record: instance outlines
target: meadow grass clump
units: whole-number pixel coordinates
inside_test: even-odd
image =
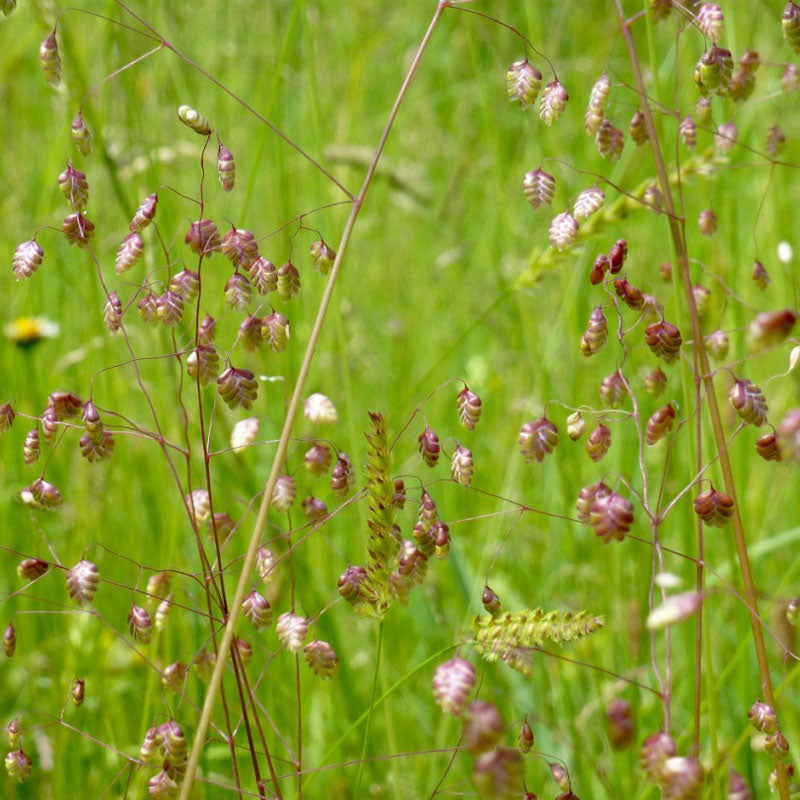
[[[588,0],[584,5],[432,0],[425,21],[413,5],[275,3],[255,14],[243,3],[56,8],[32,1],[2,6],[9,165],[2,205],[7,272],[0,453],[5,676],[7,795],[153,797],[584,797],[741,798],[794,792],[797,589],[795,469],[800,447],[792,210],[800,6],[769,10],[680,0]]]

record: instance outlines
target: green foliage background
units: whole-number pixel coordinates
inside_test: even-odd
[[[320,619],[315,634],[333,643],[342,664],[334,681],[321,683],[303,666],[304,766],[344,765],[305,777],[305,797],[428,797],[446,768],[450,752],[380,757],[456,746],[461,724],[442,714],[430,695],[433,669],[465,635],[487,578],[507,608],[588,609],[607,618],[607,628],[563,653],[655,687],[645,631],[653,549],[632,539],[605,547],[587,528],[557,517],[517,513],[505,498],[571,517],[577,490],[607,473],[627,475],[638,488],[633,425],[613,425],[613,449],[599,466],[565,436],[566,409],[551,404],[548,413],[562,431],[560,446],[543,464],[525,465],[515,443],[521,423],[541,415],[545,401],[598,405],[598,384],[619,362],[615,345],[585,362],[576,347],[592,307],[605,298],[585,279],[596,254],[626,236],[630,280],[665,303],[667,317],[689,330],[657,268],[671,258],[665,218],[644,210],[631,212],[523,287],[517,281],[547,247],[547,225],[599,173],[629,192],[654,175],[650,153],[628,140],[621,161],[609,166],[582,130],[591,83],[608,67],[614,87],[609,118],[624,130],[636,106],[631,74],[610,1],[498,3],[472,5],[520,28],[553,62],[571,97],[565,116],[551,128],[506,101],[505,69],[525,53],[512,32],[448,9],[393,132],[352,243],[307,388],[330,395],[341,414],[333,439],[362,473],[367,410],[381,409],[395,432],[434,388],[461,377],[483,398],[484,416],[473,434],[458,426],[454,382],[425,404],[424,415],[449,451],[454,438],[473,449],[477,492],[449,483],[446,462],[429,471],[416,454],[417,418],[395,448],[396,469],[413,493],[423,479],[452,530],[452,553],[385,623],[375,706],[362,769],[363,714],[370,706],[378,629],[339,602]],[[86,89],[146,50],[147,41],[95,17],[68,12],[58,26],[66,87],[54,92],[41,78],[36,54],[58,7],[22,0],[15,14],[0,24],[0,230],[2,321],[39,314],[58,322],[62,334],[27,350],[0,342],[0,387],[22,413],[41,414],[49,391],[67,388],[86,398],[92,379],[96,404],[151,426],[130,365],[98,372],[129,359],[122,340],[104,331],[102,293],[89,258],[49,229],[40,233],[46,261],[30,281],[17,284],[9,267],[14,247],[42,226],[58,226],[67,211],[55,180],[69,158],[86,173],[104,276],[127,297],[145,272],[164,264],[151,238],[144,266],[116,282],[112,258],[143,195],[165,185],[197,195],[201,140],[177,122],[175,108],[185,102],[204,112],[237,159],[237,188],[223,195],[208,159],[207,215],[265,235],[298,214],[344,198],[323,176],[208,80],[164,51],[97,88],[83,108],[97,143],[88,161],[73,151],[68,127]],[[411,58],[434,9],[434,3],[303,0],[161,3],[143,0],[134,11],[356,189]],[[4,777],[2,795],[27,798],[144,797],[147,772],[129,778],[120,755],[49,721],[60,714],[73,678],[86,679],[85,706],[64,709],[64,721],[134,756],[147,728],[171,709],[190,735],[198,714],[162,691],[159,679],[123,643],[132,590],[103,583],[95,606],[115,630],[70,608],[60,571],[53,571],[20,596],[14,554],[0,554],[3,623],[15,613],[18,654],[2,663],[1,720],[20,714],[26,744],[35,761],[32,779],[18,788]],[[70,434],[54,452],[46,473],[66,498],[59,514],[32,515],[14,495],[40,473],[22,464],[25,419],[0,441],[0,527],[3,547],[48,558],[45,537],[67,567],[87,553],[107,581],[143,587],[139,566],[200,570],[178,492],[155,443],[121,435],[110,463],[88,465]],[[774,257],[779,240],[800,247],[794,224],[798,182],[795,167],[772,168],[761,154],[767,127],[778,121],[787,133],[786,162],[798,160],[796,96],[780,93],[780,67],[761,67],[755,97],[742,107],[715,100],[715,122],[735,117],[743,143],[711,180],[693,177],[684,188],[694,278],[714,289],[709,325],[742,331],[753,313],[725,297],[712,272],[758,310],[796,305],[795,267]],[[558,757],[568,763],[575,792],[584,798],[656,797],[636,767],[636,749],[611,751],[603,712],[609,698],[623,696],[636,708],[637,742],[662,725],[661,702],[603,672],[541,655],[530,680],[498,664],[479,667],[480,695],[499,705],[513,745],[522,715],[530,717],[543,758],[526,759],[527,786],[544,797],[557,794],[545,762]],[[701,758],[713,771],[707,796],[723,798],[730,764],[765,793],[769,759],[751,750],[746,711],[761,692],[745,607],[709,576]],[[748,429],[731,446],[764,617],[778,632],[781,602],[798,593],[800,522],[796,466],[761,462]],[[275,439],[324,283],[306,258],[315,234],[300,232],[292,252],[304,289],[289,307],[293,338],[286,354],[233,355],[234,363],[284,380],[264,383],[255,409],[263,440]],[[336,579],[347,565],[364,561],[365,505],[356,503],[295,551],[298,606],[311,615],[336,597]],[[697,31],[683,33],[676,58],[675,19],[652,28],[642,19],[633,26],[655,98],[686,115],[696,95],[691,72],[704,47]],[[239,455],[213,459],[215,505],[242,522],[233,547],[243,552],[255,515],[246,508],[267,478],[271,445]],[[780,3],[727,3],[724,42],[737,56],[748,47],[774,63],[794,58],[780,34]],[[677,628],[673,642],[673,729],[683,753],[691,746],[695,625]],[[258,693],[277,729],[293,743],[296,719],[293,658],[278,650]],[[203,618],[174,608],[170,626],[148,650],[154,662],[188,661],[208,636]],[[735,368],[766,389],[774,421],[798,400],[795,376],[764,382],[787,367],[788,346]],[[182,440],[175,359],[139,364],[171,439]],[[799,742],[797,667],[768,641],[789,742]],[[157,223],[178,258],[190,256],[181,239],[196,210],[174,193],[162,190]],[[521,191],[522,175],[542,163],[559,181],[553,208],[533,213]],[[694,520],[688,495],[661,529],[665,546],[694,555]],[[694,476],[691,424],[675,445],[665,491],[670,498]],[[711,531],[706,535],[708,564],[739,587],[731,532]],[[131,340],[139,357],[172,351],[169,335],[131,320]],[[335,248],[348,209],[342,205],[307,218]],[[208,266],[208,312],[220,316],[227,265],[217,256]],[[689,368],[671,366],[668,394],[684,414],[693,392]],[[228,749],[210,745],[201,764],[204,776],[229,783]],[[255,651],[251,680],[278,645],[273,630],[260,634],[241,626]],[[636,332],[627,367],[637,386],[653,360]],[[444,789],[470,793],[471,758],[456,757]],[[211,449],[223,450],[238,414],[217,408]],[[697,213],[711,204],[721,222],[717,236],[705,240],[696,231]],[[260,247],[278,265],[289,256],[291,227]],[[766,264],[773,282],[762,295],[748,277],[756,256]],[[692,585],[694,563],[668,553],[665,567]],[[668,157],[674,162],[677,118],[661,117]],[[312,482],[300,471],[300,488],[333,503],[326,481]],[[198,586],[181,582],[180,602],[203,608]],[[290,608],[286,571],[272,603],[277,614]],[[79,5],[118,20],[127,19],[114,2]],[[239,320],[230,312],[221,319],[220,343],[232,341]],[[651,475],[662,474],[664,447],[646,453]],[[731,359],[747,355],[742,332],[732,335]],[[190,676],[187,697],[200,705],[204,685]],[[272,516],[272,536],[299,521]],[[305,445],[292,446],[289,469],[300,467]],[[413,502],[399,520],[407,537],[413,524]],[[633,533],[651,537],[640,509]],[[229,796],[205,784],[196,797]],[[661,404],[642,394],[644,417]],[[270,746],[285,759],[278,735],[268,731]],[[246,748],[241,750],[241,771],[250,775]],[[702,131],[698,153],[713,143]]]

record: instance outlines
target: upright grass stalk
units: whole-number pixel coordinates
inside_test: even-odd
[[[703,383],[717,451],[726,492],[734,502],[732,518],[736,548],[744,585],[753,638],[764,696],[768,704],[775,709],[775,701],[761,622],[758,612],[758,597],[752,574],[743,525],[736,493],[736,488],[711,371],[705,349],[689,271],[689,259],[685,236],[685,223],[682,217],[677,216],[667,172],[647,95],[638,54],[631,30],[625,18],[620,0],[614,0],[619,24],[628,52],[647,132],[655,163],[674,252],[691,322],[693,354],[699,365],[700,375],[695,378]],[[785,767],[778,762],[777,767],[778,788],[781,800],[789,800],[789,786]]]
[[[406,75],[392,108],[359,192],[354,199],[336,252],[336,256],[321,300],[288,408],[257,518],[242,567],[241,574],[225,625],[222,641],[205,697],[201,716],[197,727],[180,793],[180,800],[188,800],[194,781],[207,730],[221,684],[223,672],[233,639],[256,554],[265,526],[273,492],[285,458],[294,423],[301,401],[301,396],[311,365],[340,270],[352,233],[392,127],[424,54],[449,0],[438,0],[435,12]],[[279,800],[282,796],[276,774],[271,770],[274,791]]]

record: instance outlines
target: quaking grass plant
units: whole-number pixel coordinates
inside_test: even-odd
[[[800,417],[792,375],[798,359],[790,246],[782,243],[777,270],[762,253],[784,227],[773,187],[796,169],[783,155],[799,81],[800,5],[754,12],[732,4],[602,0],[574,8],[485,8],[479,0],[441,0],[414,51],[371,154],[332,148],[329,161],[311,155],[253,102],[224,84],[151,14],[116,0],[103,10],[38,8],[49,27],[39,49],[40,74],[60,93],[52,129],[69,126],[73,150],[52,176],[67,206],[62,222],[40,221],[13,251],[9,293],[81,268],[83,325],[102,317],[106,334],[66,355],[58,373],[83,383],[18,382],[0,413],[5,460],[22,459],[28,478],[15,488],[18,535],[1,546],[16,575],[3,592],[7,663],[25,665],[8,676],[8,787],[20,780],[20,796],[217,797],[385,796],[586,797],[744,798],[793,792],[792,742],[797,738],[794,631],[800,601],[790,591],[798,566],[787,563],[797,528],[754,542],[769,494],[750,491],[756,481],[788,481],[800,455]],[[520,324],[549,341],[533,368],[536,390],[497,412],[472,377],[426,372],[426,398],[397,414],[352,412],[364,374],[347,375],[324,359],[325,331],[342,323],[343,307],[328,313],[358,245],[358,221],[383,179],[412,203],[426,197],[417,180],[380,161],[432,58],[445,86],[467,71],[439,29],[470,30],[473,65],[490,62],[492,102],[538,150],[505,200],[521,214],[515,247],[529,247],[478,320],[519,305]],[[127,79],[171,58],[185,95],[147,133],[156,157],[120,152],[125,135],[92,122],[101,92],[123,106],[139,96]],[[266,223],[250,211],[262,158],[236,133],[252,119],[309,170],[311,205]],[[135,50],[103,76],[86,77],[67,30],[86,23],[115,31],[113,52]],[[46,328],[32,318],[11,324],[9,337],[32,349]],[[759,190],[745,194],[746,221],[728,199],[742,168]],[[65,784],[67,740],[85,744],[89,753]],[[757,585],[752,552],[772,554],[771,586]],[[41,637],[29,619],[61,617],[69,628]],[[113,211],[94,197],[96,176],[117,199]],[[587,321],[582,336],[562,337],[560,328],[577,316]],[[335,161],[365,168],[359,191]],[[125,492],[106,491],[115,463],[124,472]],[[552,572],[569,569],[570,590],[553,591]],[[467,290],[425,283],[423,297]],[[127,519],[149,520],[154,536],[129,528]],[[19,11],[4,26],[35,24]],[[510,437],[509,423],[537,409]],[[734,246],[714,248],[726,228]],[[581,543],[566,552],[558,537]]]

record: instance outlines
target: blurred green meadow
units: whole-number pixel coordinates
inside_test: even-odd
[[[613,85],[608,115],[623,130],[639,104],[611,2],[477,2],[469,6],[518,27],[554,64],[571,97],[565,115],[551,127],[507,101],[504,72],[525,50],[511,31],[455,9],[447,9],[391,135],[351,244],[306,388],[332,398],[340,423],[323,435],[352,457],[362,487],[368,410],[381,410],[396,434],[420,410],[396,444],[394,472],[417,499],[423,481],[452,532],[452,550],[403,607],[395,605],[385,619],[376,679],[378,626],[337,600],[337,576],[366,557],[366,503],[351,503],[295,549],[291,561],[299,614],[320,615],[312,634],[333,644],[341,665],[333,680],[321,681],[301,662],[303,796],[310,798],[419,798],[440,795],[474,796],[469,753],[452,756],[462,725],[434,704],[432,672],[466,637],[488,581],[506,608],[586,609],[606,619],[605,629],[556,653],[592,667],[537,653],[531,679],[462,649],[478,670],[477,695],[501,709],[511,747],[526,714],[537,740],[525,763],[526,786],[543,798],[559,794],[547,762],[563,760],[582,799],[658,797],[637,766],[638,742],[664,724],[660,699],[619,676],[657,689],[646,628],[653,563],[652,535],[639,507],[631,538],[607,545],[572,518],[578,489],[607,475],[641,489],[632,422],[612,423],[612,449],[599,465],[566,436],[567,407],[599,406],[599,383],[621,363],[614,341],[593,359],[581,359],[577,346],[592,307],[609,299],[586,279],[595,257],[622,236],[630,243],[626,270],[632,283],[658,298],[689,340],[688,319],[658,267],[672,258],[665,216],[631,208],[556,260],[548,253],[548,223],[601,175],[628,193],[654,178],[652,155],[629,140],[618,163],[602,160],[582,124],[592,82],[607,68]],[[225,195],[216,179],[214,142],[205,154],[204,213],[221,226],[251,229],[276,265],[290,258],[301,272],[302,293],[287,304],[266,298],[291,319],[291,341],[285,353],[230,351],[231,362],[264,377],[252,414],[216,403],[213,388],[202,390],[212,457],[214,510],[229,512],[238,529],[223,553],[231,596],[325,279],[311,269],[307,250],[320,233],[335,249],[348,211],[343,193],[225,92],[165,50],[103,82],[154,44],[96,16],[69,11],[57,25],[65,79],[57,91],[43,81],[36,53],[61,7],[53,3],[21,0],[15,14],[0,21],[0,229],[2,326],[22,317],[46,317],[60,333],[26,348],[6,336],[0,343],[0,401],[11,400],[20,416],[0,441],[0,622],[17,628],[17,652],[0,664],[2,725],[18,715],[34,770],[25,784],[3,776],[0,796],[27,798],[143,798],[153,770],[128,768],[148,728],[174,715],[192,743],[205,686],[192,671],[181,700],[131,647],[125,617],[154,570],[178,570],[169,625],[141,650],[159,668],[178,660],[188,664],[209,642],[200,562],[178,488],[155,440],[120,433],[110,461],[87,464],[71,429],[31,467],[23,465],[22,441],[54,390],[92,397],[107,421],[155,428],[123,340],[103,325],[105,296],[90,257],[58,234],[67,207],[56,183],[69,158],[90,180],[89,208],[103,277],[127,304],[147,273],[162,281],[166,264],[197,266],[183,240],[200,192],[202,139],[178,122],[175,109],[184,102],[202,111],[236,158],[237,188]],[[435,3],[301,0],[160,3],[144,0],[130,7],[184,53],[277,126],[355,194],[411,59],[435,9]],[[797,307],[796,261],[779,262],[776,247],[785,240],[800,253],[795,217],[799,184],[795,166],[771,167],[762,145],[769,125],[779,122],[788,136],[783,161],[799,162],[797,95],[781,92],[779,66],[795,55],[780,37],[780,3],[724,3],[726,47],[759,50],[765,63],[750,102],[713,101],[715,124],[734,117],[744,144],[681,184],[694,280],[713,290],[706,328],[732,330],[729,362],[766,391],[774,424],[799,400],[796,374],[785,374],[792,342],[741,362],[752,311]],[[800,743],[798,669],[774,640],[794,647],[794,633],[782,620],[786,601],[800,592],[800,509],[796,465],[760,461],[747,428],[730,445],[745,523],[787,739]],[[771,761],[753,748],[747,710],[761,693],[746,607],[730,589],[709,573],[705,612],[700,760],[710,772],[703,797],[726,798],[728,767],[735,767],[764,798]],[[187,448],[192,487],[200,486],[203,468],[194,385],[173,353],[193,343],[193,318],[171,330],[141,323],[133,303],[124,316],[139,370],[168,441]],[[249,668],[285,797],[296,797],[297,701],[294,658],[279,647],[273,627],[258,633],[243,619],[240,633],[255,653]],[[668,160],[674,169],[677,125],[696,97],[692,76],[704,39],[691,29],[676,40],[677,17],[653,27],[642,18],[633,27],[653,99],[681,113],[659,117]],[[672,731],[682,754],[691,748],[696,623],[676,627],[672,640]],[[669,399],[685,418],[695,397],[689,362],[672,364],[664,401],[644,394],[642,376],[655,362],[640,333],[631,334],[626,370],[639,394],[644,419]],[[59,568],[27,587],[15,572],[22,553],[71,566],[84,557],[97,564],[103,581],[90,613],[71,603]],[[114,275],[114,254],[141,199],[159,188],[158,239],[149,229],[143,261],[123,277]],[[458,441],[474,452],[474,488],[451,482],[446,457],[432,471],[421,462],[415,440],[428,422],[449,454]],[[241,316],[222,308],[229,265],[218,255],[205,265],[201,313],[216,316],[221,349],[233,343]],[[229,749],[212,730],[193,797],[232,797]],[[328,482],[305,472],[302,455],[319,432],[299,417],[286,468],[298,481],[298,500],[311,494],[336,507]],[[542,415],[560,427],[560,445],[542,464],[525,465],[516,443],[521,424]],[[683,427],[671,451],[663,497],[672,498],[695,476],[695,421]],[[689,492],[660,529],[665,548],[696,556],[694,516]],[[733,536],[728,528],[705,531],[706,562],[741,593]],[[617,696],[633,705],[636,723],[635,745],[619,752],[609,746],[605,708]],[[54,514],[31,510],[16,498],[45,465],[65,504]],[[540,164],[558,180],[553,208],[533,211],[522,193],[522,177]],[[31,279],[17,283],[10,267],[14,248],[37,232],[45,261]],[[484,414],[473,433],[457,422],[458,378],[482,397]],[[270,514],[268,537],[276,554],[286,549],[281,533],[307,534],[298,506],[288,515]],[[260,445],[236,454],[227,449],[233,423],[250,415],[258,417]],[[80,103],[96,142],[90,159],[76,153],[69,125]],[[268,593],[275,616],[291,608],[291,573],[284,563]],[[236,741],[243,789],[255,792],[246,738],[239,724]],[[664,568],[693,587],[695,562],[667,551]],[[663,444],[644,453],[652,484],[658,487],[668,450]],[[138,27],[114,2],[78,3],[78,7]],[[720,222],[715,237],[700,236],[696,216],[712,205]],[[768,268],[772,283],[761,293],[749,278],[756,257]],[[413,499],[397,519],[407,539],[417,516]],[[80,676],[87,695],[80,709],[69,703],[70,685]],[[230,674],[225,682],[234,725],[241,715]],[[697,159],[713,146],[712,134],[700,131]],[[704,461],[715,454],[704,415]],[[185,486],[188,462],[176,454],[175,466]],[[738,424],[725,401],[727,431]],[[731,377],[719,374],[721,400]],[[655,645],[663,669],[664,634]],[[621,196],[605,185],[608,206]],[[549,81],[543,58],[531,56]]]

